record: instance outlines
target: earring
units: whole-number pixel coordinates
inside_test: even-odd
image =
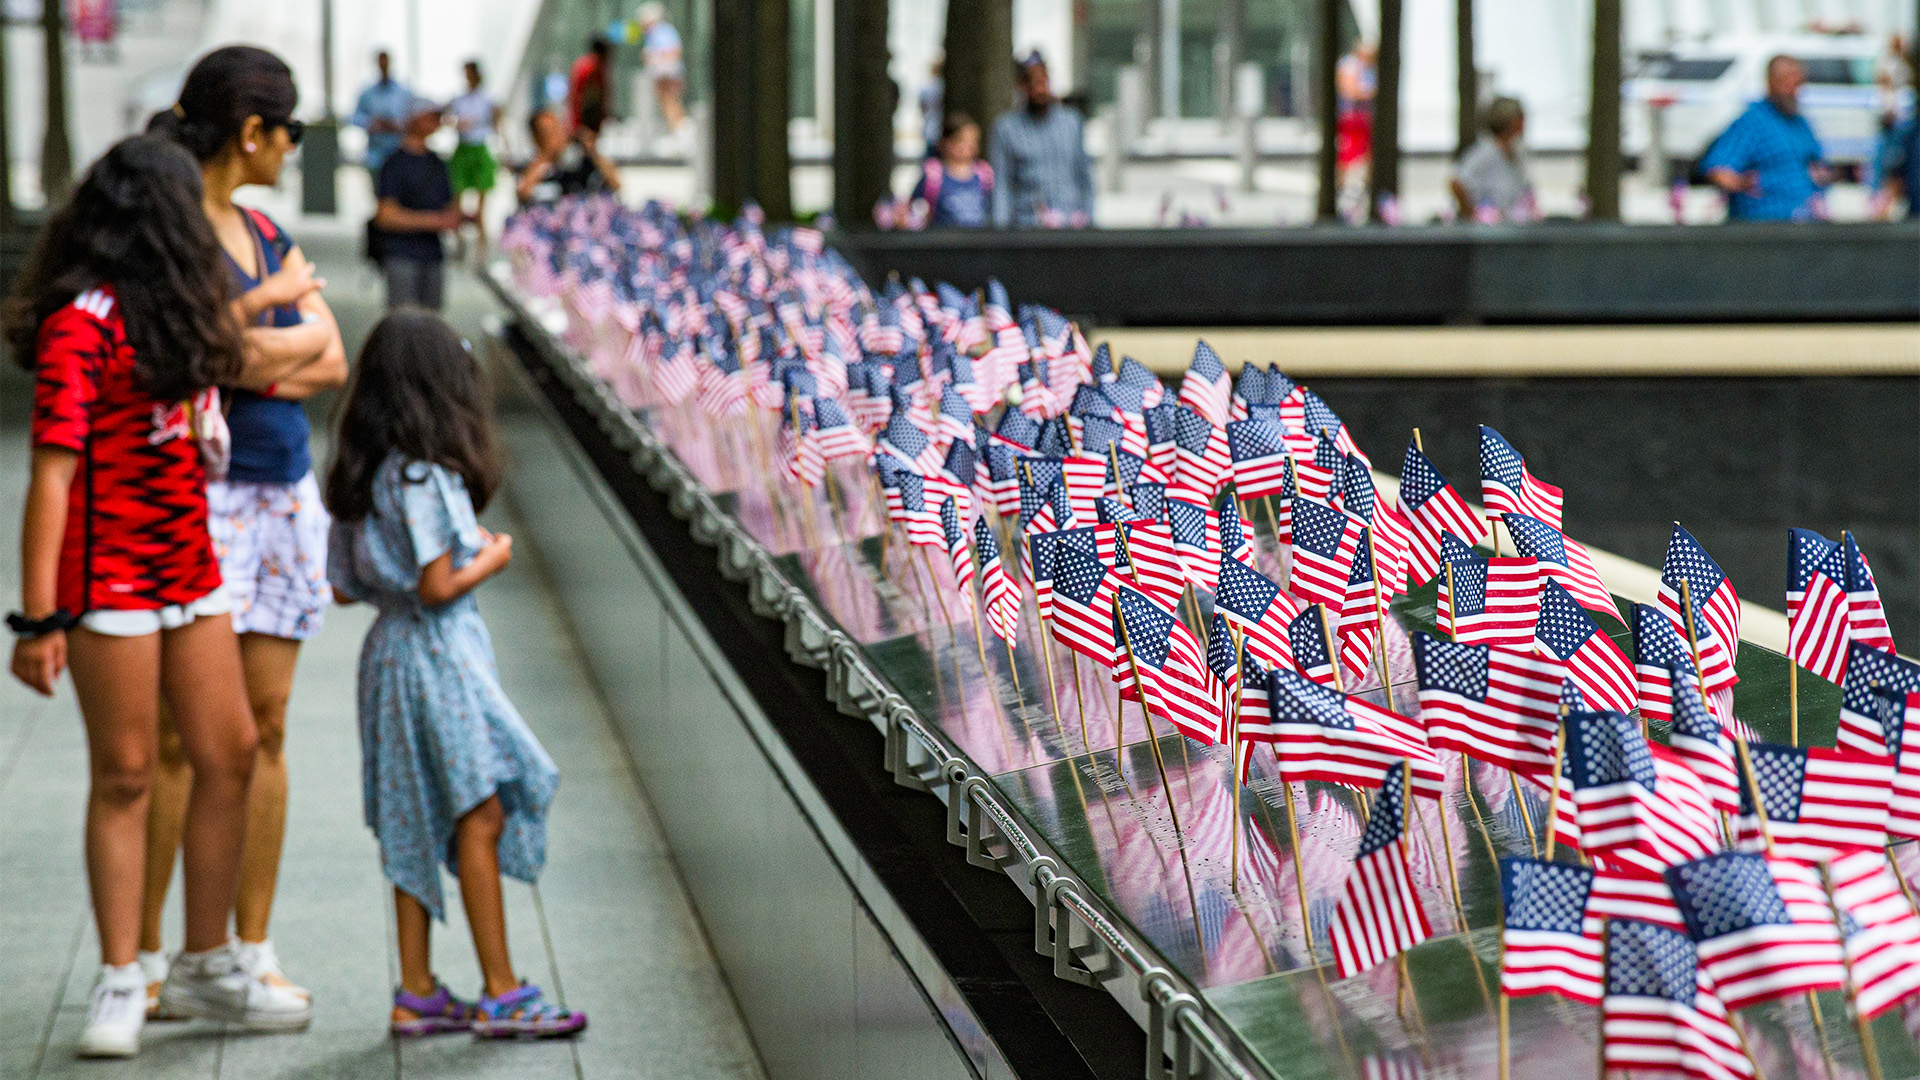
[[[244,144],[244,150],[248,153],[252,153],[256,151],[256,144],[249,141]]]

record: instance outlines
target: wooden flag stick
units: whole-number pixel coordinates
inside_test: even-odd
[[[1858,985],[1853,966],[1849,964],[1847,968],[1846,999],[1862,1044],[1863,1060],[1870,1080],[1883,1080],[1870,1022],[1862,1016],[1858,1006]],[[1837,925],[1844,927],[1848,920],[1843,914],[1834,892],[1829,865],[1823,862],[1817,865],[1823,887]]]
[[[1385,694],[1386,707],[1390,712],[1395,710],[1388,666],[1385,628],[1385,606],[1378,567],[1377,549],[1369,536],[1368,550],[1376,613],[1376,653],[1382,687]]]
[[[1790,741],[1792,745],[1798,747],[1798,702],[1797,679],[1798,665],[1789,654],[1789,690],[1790,712]]]
[[[1509,999],[1502,980],[1499,987],[1497,1020],[1498,1042],[1498,1080],[1509,1080],[1510,1051],[1509,1034]],[[1499,907],[1499,924],[1501,931],[1496,940],[1498,948],[1496,971],[1504,973],[1504,932],[1506,912],[1503,898],[1496,889]]]
[[[1285,457],[1285,463],[1291,485],[1295,493],[1295,498],[1299,498],[1299,485],[1295,460],[1292,454],[1288,453]],[[1292,560],[1289,556],[1287,560],[1285,587],[1291,592],[1293,568]],[[1273,523],[1275,531],[1276,547],[1279,547],[1279,535],[1276,519]]]
[[[1602,1004],[1597,1011],[1600,1023],[1598,1045],[1598,1080],[1606,1080],[1608,1073],[1606,1050],[1607,1044],[1605,1029],[1605,1001],[1604,990],[1611,933],[1611,919],[1601,917],[1601,980],[1603,988]],[[1729,1016],[1730,1026],[1734,1020]],[[1741,1036],[1742,1042],[1744,1050],[1744,1036]]]
[[[1087,738],[1087,731],[1084,707],[1084,696],[1081,684],[1081,678],[1078,670],[1077,657],[1078,653],[1069,646],[1069,661],[1077,708],[1084,742]]]
[[[1240,806],[1242,782],[1240,774],[1241,750],[1240,720],[1244,702],[1244,638],[1238,630],[1229,628],[1234,647],[1236,686],[1231,746],[1232,812],[1233,831],[1230,853],[1230,889],[1237,892],[1238,856],[1241,827]]]
[[[1305,889],[1304,868],[1302,864],[1302,843],[1293,801],[1293,787],[1282,772],[1280,781],[1292,847],[1292,860],[1305,943],[1310,961],[1317,964],[1312,926]]]
[[[1281,544],[1280,533],[1277,520],[1277,515],[1273,507],[1271,496],[1265,496],[1260,500],[1265,510],[1265,514],[1270,524],[1275,544],[1277,554]]]
[[[1020,683],[1013,646],[1010,640],[1003,639],[1003,644],[1006,648],[1009,664],[1009,671],[1017,695],[1024,706],[1024,693]],[[1058,722],[1057,709],[1056,711],[1056,722]]]
[[[1138,703],[1147,731],[1147,739],[1167,798],[1170,815],[1176,834],[1175,842],[1184,856],[1185,844],[1177,814],[1174,795],[1157,740],[1154,735],[1144,689],[1126,625],[1120,611],[1118,596],[1113,601],[1115,623],[1120,632],[1123,646],[1139,699]]]

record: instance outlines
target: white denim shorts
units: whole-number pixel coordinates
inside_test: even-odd
[[[200,617],[227,614],[232,611],[231,596],[226,585],[222,584],[196,600],[183,604],[153,609],[125,610],[97,609],[88,612],[81,617],[79,625],[87,630],[104,635],[120,637],[139,637],[185,626]]]
[[[209,529],[224,580],[231,594],[236,634],[257,633],[304,641],[319,632],[331,596],[326,570],[329,521],[315,477],[310,473],[291,484],[227,481],[208,483]]]

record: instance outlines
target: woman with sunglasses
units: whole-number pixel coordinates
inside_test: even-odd
[[[288,65],[273,53],[254,47],[228,46],[204,55],[188,73],[177,104],[149,124],[186,147],[199,162],[204,184],[203,207],[221,247],[230,281],[230,302],[243,328],[244,368],[236,386],[228,388],[231,462],[225,477],[208,482],[209,528],[232,601],[247,693],[259,734],[235,918],[242,962],[254,976],[282,990],[296,990],[281,971],[267,931],[285,827],[289,780],[283,750],[287,706],[301,642],[318,632],[329,597],[326,568],[327,516],[311,469],[310,430],[303,399],[346,382],[347,364],[338,325],[320,294],[325,284],[286,234],[265,213],[235,204],[233,195],[241,186],[277,184],[285,158],[304,134],[301,122],[292,117],[298,94]],[[166,966],[160,935],[160,914],[185,816],[190,776],[176,736],[163,717],[161,755],[150,805],[146,892],[140,957],[151,988],[164,981]],[[158,996],[150,991],[150,1007],[159,1014]]]

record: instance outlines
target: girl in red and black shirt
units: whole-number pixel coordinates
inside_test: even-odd
[[[171,709],[195,773],[185,841],[186,950],[162,995],[179,1011],[260,1027],[305,1025],[312,1004],[291,1009],[246,976],[228,939],[255,746],[239,651],[209,534],[197,411],[214,406],[213,386],[234,380],[241,366],[240,340],[218,247],[201,206],[201,173],[189,153],[163,137],[139,136],[117,143],[90,169],[70,200],[47,223],[5,313],[5,333],[18,361],[36,376],[32,463],[22,531],[23,608],[8,620],[17,634],[11,671],[31,688],[48,695],[69,661],[88,736],[91,785],[86,823],[87,862],[103,964],[78,1049],[85,1055],[126,1056],[137,1050],[147,993],[136,955],[143,884],[146,814],[162,697]]]

